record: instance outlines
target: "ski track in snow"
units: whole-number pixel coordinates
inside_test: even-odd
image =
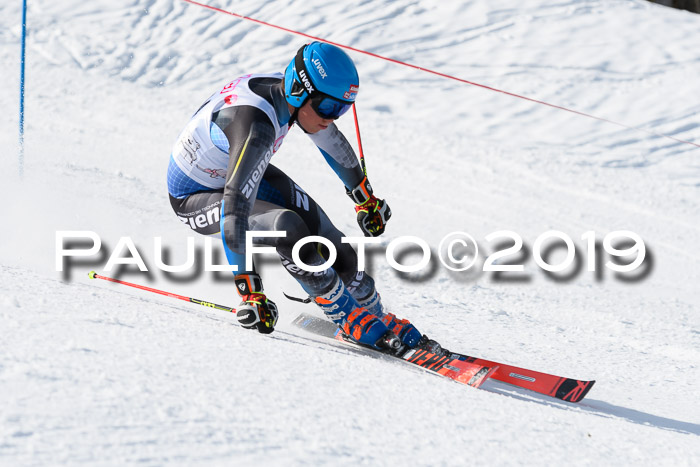
[[[121,278],[222,304],[237,304],[230,275],[199,274],[181,280],[154,270],[154,237],[162,237],[174,265],[185,260],[184,246],[190,231],[173,216],[164,185],[170,146],[187,119],[216,86],[243,73],[281,71],[304,39],[175,0],[92,2],[30,2],[28,15],[25,177],[16,177],[20,4],[0,5],[1,143],[7,150],[1,184],[9,202],[0,239],[0,465],[186,465],[313,464],[368,465],[555,464],[695,465],[699,463],[700,261],[700,151],[697,147],[583,117],[353,53],[362,78],[358,109],[369,173],[377,193],[389,201],[394,212],[385,241],[407,234],[425,238],[434,249],[446,233],[465,230],[477,239],[484,259],[494,248],[484,238],[498,229],[517,231],[530,251],[537,236],[552,228],[570,234],[585,259],[584,232],[635,231],[649,249],[648,275],[636,282],[622,281],[611,272],[574,271],[570,280],[553,283],[527,256],[517,281],[499,281],[487,273],[452,274],[435,262],[433,271],[402,278],[385,263],[381,248],[372,251],[369,268],[379,285],[385,304],[451,349],[536,370],[598,382],[580,405],[556,401],[491,380],[478,391],[381,359],[333,346],[290,325],[299,311],[314,312],[313,307],[286,301],[281,293],[303,294],[275,260],[260,262],[267,291],[281,308],[279,332],[265,337],[238,327],[231,315],[85,277],[90,268],[100,271],[121,236],[131,236],[152,271],[148,275],[128,267]],[[698,143],[700,136],[699,82],[700,52],[700,16],[636,0],[526,1],[507,6],[492,2],[365,1],[360,3],[211,1],[214,6],[510,92]],[[292,131],[273,161],[321,203],[333,221],[348,235],[358,235],[350,204],[336,178],[303,133]],[[102,256],[55,271],[55,231],[92,229],[103,239]],[[353,119],[340,119],[338,125],[354,144]]]

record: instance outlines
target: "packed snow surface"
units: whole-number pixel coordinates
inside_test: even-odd
[[[287,301],[281,293],[304,294],[272,255],[260,263],[266,290],[282,311],[278,330],[268,337],[239,327],[231,314],[88,277],[89,271],[225,305],[238,305],[230,274],[195,271],[171,275],[157,268],[155,239],[160,237],[170,265],[184,263],[191,231],[174,216],[167,197],[165,173],[172,144],[189,117],[218,86],[246,73],[282,71],[305,38],[178,0],[120,1],[32,0],[28,12],[24,177],[19,177],[18,127],[21,1],[0,5],[0,83],[3,209],[0,254],[0,465],[183,465],[324,464],[328,465],[595,464],[699,465],[700,461],[700,148],[677,140],[700,143],[700,16],[638,0],[525,0],[520,2],[379,0],[357,2],[209,0],[209,5],[493,88],[646,130],[630,129],[351,51],[362,79],[357,108],[369,176],[376,191],[394,210],[382,245],[373,248],[368,267],[389,310],[407,319],[448,348],[502,362],[598,383],[580,404],[570,404],[491,381],[478,391],[401,365],[339,348],[290,324],[300,312],[317,313],[313,306]],[[289,173],[349,236],[359,236],[352,206],[340,182],[302,131],[294,128],[271,162]],[[422,237],[435,251],[444,237],[457,230],[471,234],[480,247],[480,262],[467,273],[453,273],[435,259],[424,271],[400,276],[383,257],[389,241],[404,236]],[[635,232],[646,245],[646,260],[634,273],[616,273],[605,265],[604,237],[615,230]],[[534,260],[536,239],[552,229],[568,235],[576,246],[575,261],[567,270],[549,275]],[[56,238],[59,231],[92,231],[101,238],[101,253],[67,261],[63,273],[56,270]],[[514,243],[505,236],[488,240],[489,234],[506,230],[516,233],[525,245],[500,261],[525,265],[521,273],[482,272],[485,257]],[[132,265],[108,272],[103,269],[123,237],[130,237],[149,269],[145,274]],[[356,147],[353,118],[346,115],[337,124]],[[595,271],[589,271],[587,231],[597,241]],[[564,260],[566,249],[558,248],[547,258],[552,265]],[[413,264],[421,258],[411,253],[402,260]],[[200,256],[205,239],[194,238]]]

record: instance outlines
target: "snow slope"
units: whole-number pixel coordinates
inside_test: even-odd
[[[627,464],[696,465],[700,460],[698,391],[700,354],[700,148],[581,116],[352,52],[362,78],[358,109],[370,177],[377,193],[389,201],[394,212],[385,241],[407,234],[425,239],[434,249],[450,231],[468,231],[487,256],[495,247],[484,238],[499,229],[517,232],[531,251],[537,236],[553,228],[572,236],[585,263],[584,232],[595,231],[599,240],[614,230],[630,230],[642,236],[650,254],[642,277],[628,282],[601,266],[597,274],[583,268],[566,281],[554,282],[527,255],[521,280],[501,280],[492,273],[451,273],[437,263],[433,272],[402,278],[375,249],[370,266],[386,305],[449,348],[534,369],[598,382],[579,405],[550,400],[491,381],[477,391],[327,344],[289,325],[299,312],[314,309],[285,300],[281,292],[301,294],[301,290],[273,259],[262,264],[266,287],[282,312],[279,330],[267,337],[239,328],[229,314],[87,278],[89,269],[101,271],[120,238],[130,236],[151,269],[148,274],[128,267],[120,278],[234,307],[238,301],[227,273],[172,276],[155,269],[153,239],[160,236],[174,263],[184,261],[189,230],[176,220],[168,203],[164,176],[171,144],[190,115],[217,86],[242,73],[280,71],[305,39],[176,0],[64,2],[29,1],[25,176],[17,177],[20,2],[0,5],[2,187],[5,203],[0,251],[0,465],[386,464]],[[700,16],[638,0],[486,2],[365,1],[353,2],[210,1],[211,5],[482,84],[699,144],[700,140],[700,48]],[[334,222],[349,235],[360,235],[341,185],[305,136],[294,129],[273,161],[322,204]],[[103,240],[102,255],[56,272],[56,231],[94,230]],[[354,142],[351,117],[337,123]]]

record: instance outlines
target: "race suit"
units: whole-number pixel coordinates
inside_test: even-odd
[[[248,272],[245,267],[246,231],[286,231],[286,237],[256,238],[254,243],[274,246],[285,267],[312,297],[328,292],[339,277],[351,294],[359,300],[374,293],[374,281],[369,275],[357,271],[357,255],[349,244],[340,242],[343,234],[334,226],[320,206],[294,181],[270,162],[293,124],[282,85],[282,73],[245,75],[229,82],[205,101],[180,134],[172,150],[167,179],[171,204],[180,220],[197,232],[206,235],[222,233],[224,248],[229,264],[236,266],[238,273]],[[365,178],[355,152],[334,123],[327,128],[308,135],[347,189],[355,188]],[[312,273],[304,270],[292,261],[292,248],[296,242],[310,234],[328,238],[335,246],[337,258],[332,268]],[[320,265],[326,262],[317,244],[310,243],[300,250],[300,258],[306,265]]]

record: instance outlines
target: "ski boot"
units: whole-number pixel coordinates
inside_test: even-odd
[[[371,313],[365,308],[361,307],[347,290],[339,277],[332,288],[327,293],[314,297],[314,301],[333,322],[338,325],[341,330],[354,341],[380,350],[395,349],[398,337],[392,337],[391,332],[380,318]]]
[[[366,309],[371,313],[381,318],[384,316],[384,308],[381,299],[380,295],[373,286],[372,293],[366,297],[362,299],[358,299],[358,305]]]
[[[419,348],[440,356],[448,356],[453,355],[457,356],[460,354],[454,354],[447,349],[443,349],[439,343],[420,333],[410,321],[398,318],[392,313],[384,313],[384,308],[380,296],[374,287],[372,293],[364,299],[358,300],[359,305],[365,308],[373,314],[381,318],[383,322],[392,333],[400,339],[403,347],[400,351],[397,345],[395,353],[399,355],[410,349]]]
[[[380,296],[374,287],[372,293],[364,299],[358,300],[359,306],[366,309],[371,313],[381,319],[388,329],[392,331],[401,340],[402,344],[408,348],[412,348],[416,346],[422,334],[407,320],[403,319],[398,319],[393,313],[384,313],[384,308]]]
[[[402,319],[398,319],[393,313],[387,313],[381,318],[386,327],[399,337],[404,345],[408,348],[415,348],[420,343],[421,333],[408,320]]]

